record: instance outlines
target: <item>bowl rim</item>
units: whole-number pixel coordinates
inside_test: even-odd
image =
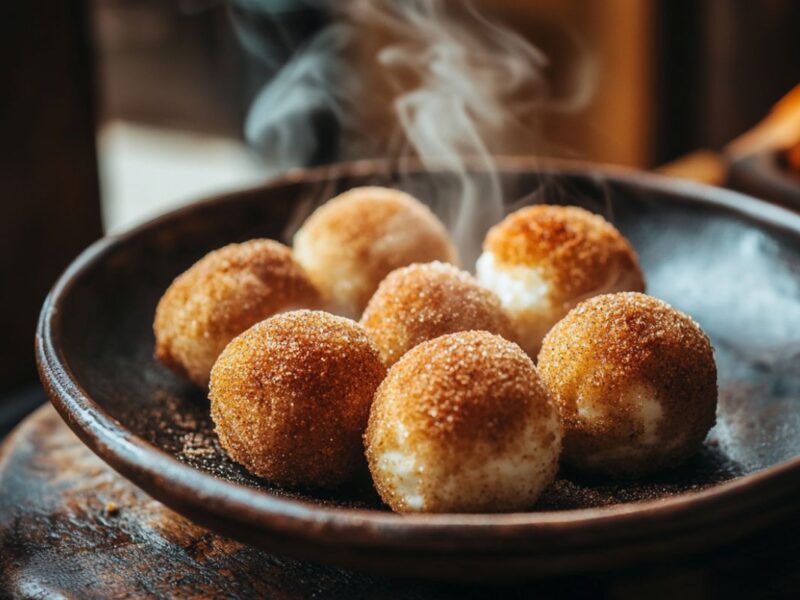
[[[61,342],[61,304],[79,278],[112,251],[152,227],[210,205],[217,205],[264,190],[301,182],[320,182],[334,177],[367,175],[391,170],[392,164],[383,160],[368,160],[310,169],[296,169],[249,189],[217,195],[166,213],[127,230],[101,238],[81,253],[60,276],[43,304],[34,341],[40,377],[55,408],[78,437],[105,462],[153,496],[166,502],[177,495],[195,499],[188,504],[202,503],[202,511],[244,526],[256,526],[283,536],[366,548],[383,545],[383,536],[391,536],[396,545],[430,548],[430,542],[457,534],[466,547],[484,547],[494,539],[512,539],[524,546],[542,542],[554,543],[570,532],[581,532],[588,541],[606,533],[612,525],[630,539],[648,535],[669,521],[688,530],[697,525],[699,518],[726,521],[770,501],[775,502],[800,489],[800,456],[745,476],[705,488],[659,499],[601,507],[554,511],[489,514],[397,514],[386,511],[320,505],[304,500],[287,498],[224,480],[185,464],[131,432],[94,401],[71,370]],[[716,207],[800,240],[800,215],[737,192],[622,167],[574,161],[502,156],[496,163],[498,171],[522,169],[603,178],[636,187],[681,196],[685,202]]]

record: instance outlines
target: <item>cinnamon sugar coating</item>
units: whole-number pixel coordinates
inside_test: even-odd
[[[439,262],[415,264],[393,271],[382,282],[365,309],[361,322],[381,353],[385,365],[391,366],[406,352],[420,343],[446,334],[471,330],[485,330],[512,340],[511,325],[495,294],[480,285],[470,274],[451,265]]]
[[[565,427],[564,462],[586,471],[621,477],[635,477],[680,464],[699,449],[707,433],[714,423],[717,397],[716,369],[710,340],[692,319],[660,300],[643,294],[627,292],[599,296],[583,302],[570,312],[546,336],[539,356],[538,369],[544,383],[551,391],[559,406]]]
[[[217,357],[231,339],[252,325],[278,312],[303,307],[317,307],[320,302],[320,294],[294,259],[289,248],[273,240],[259,239],[239,244],[232,244],[211,252],[175,279],[158,303],[154,322],[155,355],[158,360],[203,388],[207,386],[210,371]]]
[[[631,272],[636,276],[635,286],[638,291],[644,288],[644,281],[635,251],[617,229],[602,217],[576,206],[535,205],[521,209],[511,214],[490,230],[485,241],[484,250],[492,252],[499,264],[542,268],[543,276],[551,284],[550,297],[554,304],[572,301],[590,294],[597,289],[606,289],[610,273]]]
[[[329,201],[318,209],[307,219],[294,238],[295,256],[325,295],[331,310],[349,317],[358,318],[383,278],[394,270],[412,263],[439,260],[458,264],[457,252],[442,224],[427,207],[410,195],[398,190],[379,187],[362,187],[352,189]]]
[[[364,463],[362,439],[374,393],[386,373],[378,352],[361,327],[350,320],[319,311],[300,310],[281,314],[255,325],[234,339],[223,351],[212,370],[210,386],[211,413],[221,444],[232,458],[253,473],[277,483],[290,486],[333,487],[345,481]]]
[[[490,229],[484,242],[484,252],[477,264],[478,280],[498,295],[511,319],[521,345],[532,357],[537,355],[543,337],[551,326],[582,300],[595,295],[620,291],[644,291],[644,280],[635,251],[617,229],[600,216],[574,206],[535,205],[523,208],[509,215],[500,223]]]
[[[385,502],[396,512],[487,512],[521,510],[532,506],[539,494],[554,478],[561,445],[561,428],[556,409],[530,358],[515,344],[488,332],[470,331],[446,335],[416,346],[395,363],[376,393],[365,437],[367,459],[376,488]]]

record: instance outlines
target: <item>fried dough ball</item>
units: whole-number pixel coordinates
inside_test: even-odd
[[[532,358],[538,353],[542,339],[549,329],[581,300],[599,294],[620,291],[644,291],[644,280],[635,251],[617,229],[600,216],[577,207],[567,206],[538,205],[524,208],[512,213],[490,230],[484,242],[484,252],[476,263],[477,280],[497,294],[510,317],[520,344]]]
[[[293,259],[289,248],[272,240],[260,239],[238,244],[232,244],[211,252],[175,279],[162,297],[157,307],[154,324],[156,358],[175,371],[187,377],[198,386],[206,387],[213,364],[228,342],[252,325],[278,312],[304,307],[315,308],[321,303],[320,294],[301,268]]]
[[[545,338],[538,362],[539,373],[558,403],[565,426],[564,462],[585,471],[619,477],[636,477],[679,464],[697,451],[714,422],[717,398],[716,369],[711,343],[697,323],[661,300],[639,293],[628,292],[600,296],[582,302],[552,329]]]
[[[375,396],[365,437],[367,459],[375,486],[383,500],[394,510],[400,512],[495,512],[527,509],[534,503],[542,490],[554,480],[561,446],[561,426],[556,408],[540,379],[530,358],[515,344],[488,332],[472,331],[451,334],[422,343],[405,354],[390,370]]]
[[[349,190],[318,208],[306,221],[294,237],[294,255],[325,296],[332,311],[357,319],[382,280],[393,270],[417,262],[441,261],[458,263],[457,252],[444,227],[429,209],[413,197],[398,190],[379,187],[363,187]]]
[[[354,321],[319,311],[300,310],[281,314],[255,325],[234,339],[225,349],[215,364],[211,374],[210,390],[211,412],[221,444],[232,458],[253,473],[276,483],[290,486],[333,487],[347,480],[364,462],[362,439],[374,393],[386,373],[378,352],[362,328]]]
[[[499,299],[490,291],[481,286],[470,274],[446,263],[434,262],[425,264],[414,264],[394,271],[385,278],[365,309],[361,322],[378,348],[387,367],[393,364],[410,349],[423,342],[446,334],[471,330],[485,330],[510,339],[512,335],[510,323],[500,304]]]

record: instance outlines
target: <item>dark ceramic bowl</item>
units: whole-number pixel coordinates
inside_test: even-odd
[[[720,390],[718,420],[701,453],[680,468],[635,483],[589,479],[565,471],[530,512],[511,514],[394,515],[381,505],[366,478],[327,494],[282,489],[254,477],[226,457],[213,432],[205,396],[154,361],[151,324],[157,300],[174,277],[207,252],[226,243],[262,236],[284,239],[316,204],[337,192],[366,183],[400,186],[423,198],[441,197],[453,182],[449,175],[412,170],[401,177],[384,163],[358,163],[334,169],[295,172],[261,187],[201,202],[162,217],[126,233],[101,240],[85,251],[58,281],[42,309],[36,344],[41,377],[57,410],[83,441],[120,473],[174,510],[216,531],[278,553],[321,562],[402,575],[449,579],[497,580],[534,577],[614,567],[705,548],[741,536],[796,511],[800,475],[800,216],[732,192],[635,172],[565,163],[503,160],[499,171],[505,198],[577,204],[605,214],[628,236],[639,252],[651,292],[696,317],[716,346]]]
[[[749,194],[762,199],[781,204],[795,210],[800,210],[800,174],[792,170],[783,156],[779,151],[773,149],[735,159],[732,163],[728,175],[727,185],[733,189]]]

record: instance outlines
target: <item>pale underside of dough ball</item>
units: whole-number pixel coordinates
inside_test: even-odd
[[[403,512],[505,512],[530,508],[546,486],[552,482],[558,469],[558,459],[561,448],[561,430],[556,411],[553,411],[544,426],[550,435],[542,435],[542,424],[537,425],[533,423],[521,430],[515,439],[509,440],[505,451],[500,454],[480,443],[473,446],[469,454],[458,454],[458,468],[452,468],[453,457],[428,444],[423,444],[412,447],[405,443],[408,430],[402,421],[396,421],[385,435],[394,437],[395,449],[382,452],[375,456],[375,464],[382,474],[385,486],[392,487]]]
[[[716,396],[716,370],[710,341],[691,318],[657,299],[640,293],[625,292],[594,297],[582,303],[559,322],[546,336],[539,357],[538,372],[558,403],[565,428],[564,462],[581,470],[612,477],[634,477],[677,466],[698,450],[715,420]]]
[[[505,264],[497,260],[493,252],[485,251],[476,262],[476,276],[480,283],[492,291],[500,298],[502,306],[511,320],[519,344],[531,357],[535,359],[541,347],[543,338],[554,325],[579,303],[589,297],[629,289],[637,289],[640,285],[640,278],[637,270],[626,273],[616,267],[610,270],[605,279],[599,281],[597,287],[589,292],[570,298],[565,298],[563,292],[547,277],[545,269],[537,266]],[[554,301],[554,296],[561,300]]]
[[[531,359],[515,344],[497,335],[484,331],[465,331],[442,336],[422,343],[412,349],[393,365],[375,395],[365,436],[367,458],[375,486],[384,501],[394,510],[400,512],[503,512],[530,508],[544,488],[552,482],[557,469],[563,431],[556,404],[541,380]]]
[[[551,285],[545,278],[541,270],[533,267],[499,265],[491,252],[484,252],[479,258],[476,264],[476,276],[479,282],[498,296],[502,306],[511,321],[519,344],[534,359],[548,330],[568,311],[553,304],[550,298]]]
[[[341,253],[340,242],[335,239],[318,239],[314,241],[307,241],[310,234],[301,230],[296,236],[294,242],[294,254],[297,261],[305,267],[324,296],[325,308],[336,314],[350,318],[357,319],[360,315],[358,298],[372,285],[369,275],[356,264],[347,260],[324,260],[326,256],[337,256]]]
[[[670,438],[664,435],[660,428],[664,412],[662,404],[655,389],[646,382],[640,380],[628,384],[619,394],[619,402],[615,404],[615,408],[626,413],[630,421],[626,429],[626,434],[609,436],[605,442],[598,439],[592,452],[573,451],[569,446],[565,447],[564,458],[569,464],[591,471],[606,471],[621,463],[634,466],[643,465],[660,455],[671,452],[681,446],[686,440],[681,436]],[[585,386],[576,399],[576,428],[583,431],[602,429],[603,422],[610,417],[606,414],[607,398],[595,396],[589,386]]]

